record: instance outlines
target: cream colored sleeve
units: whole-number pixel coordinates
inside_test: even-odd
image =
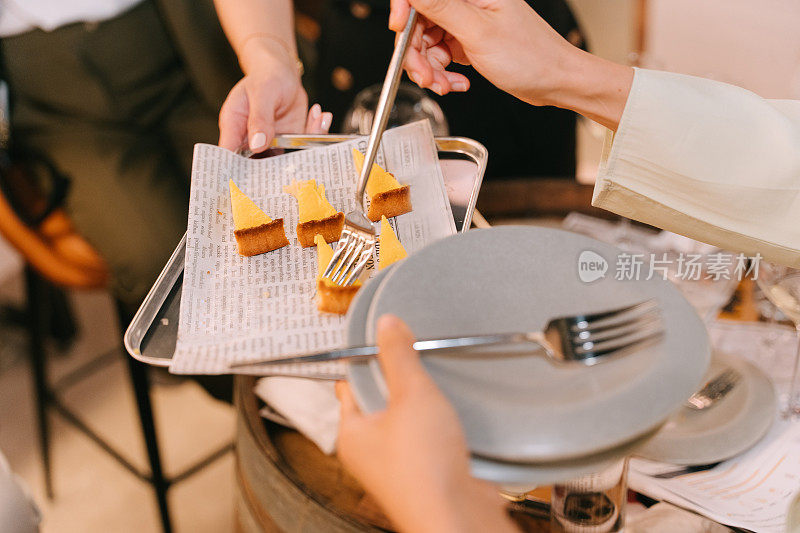
[[[800,101],[764,99],[744,89],[715,81],[677,74],[637,69],[631,91],[617,132],[607,135],[592,204],[615,213],[733,251],[753,255],[759,253],[768,260],[800,268]]]

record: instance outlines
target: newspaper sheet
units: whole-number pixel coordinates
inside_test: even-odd
[[[194,154],[184,276],[177,346],[170,368],[173,373],[194,374],[229,373],[228,365],[233,362],[301,354],[341,347],[345,344],[345,317],[318,312],[315,300],[317,257],[316,248],[301,248],[296,238],[297,202],[282,189],[294,180],[314,179],[325,186],[326,196],[337,209],[346,213],[355,207],[355,184],[357,177],[352,155],[353,146],[366,152],[366,138],[300,151],[258,160],[248,159],[211,145],[196,145]],[[376,162],[393,173],[401,183],[410,185],[413,211],[392,219],[396,233],[409,254],[433,241],[455,233],[455,227],[430,126],[426,120],[386,131]],[[283,218],[290,245],[270,253],[248,258],[237,254],[229,194],[229,178],[272,218]],[[311,374],[342,372],[341,365],[294,366],[288,373]],[[275,367],[274,371],[286,374],[288,369]]]

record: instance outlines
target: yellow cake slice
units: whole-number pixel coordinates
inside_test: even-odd
[[[273,220],[236,186],[233,180],[229,180],[230,197],[234,222],[234,235],[236,239],[238,252],[245,256],[252,256],[264,253],[280,248],[289,244],[285,234],[282,218]]]
[[[337,211],[326,198],[324,184],[317,185],[315,180],[295,181],[284,188],[284,192],[292,195],[298,200],[298,209],[299,221],[297,225],[297,237],[303,247],[314,246],[314,238],[318,233],[329,243],[339,240],[344,223],[344,213]]]
[[[405,258],[408,254],[390,225],[386,216],[381,216],[381,228],[379,240],[379,271],[398,261]]]
[[[370,204],[367,215],[370,220],[377,222],[384,216],[390,218],[412,211],[409,185],[401,185],[393,175],[374,163],[367,182],[366,191],[370,200]],[[359,174],[363,168],[365,157],[360,151],[354,148],[353,153],[354,162],[356,169]]]
[[[325,240],[322,235],[317,234],[313,239],[317,247],[318,259],[317,292],[317,306],[319,311],[340,314],[346,313],[353,298],[361,286],[360,280],[349,286],[343,287],[335,284],[328,279],[323,278],[323,274],[327,267],[332,257],[334,252],[332,248]]]

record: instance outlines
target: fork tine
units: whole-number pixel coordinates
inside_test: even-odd
[[[584,338],[584,336],[600,334],[609,330],[614,330],[618,328],[627,326],[627,324],[653,321],[661,319],[661,314],[659,309],[652,309],[641,314],[633,315],[627,315],[623,317],[617,317],[610,319],[598,326],[594,323],[586,327],[573,326],[570,330],[572,335]]]
[[[654,333],[648,336],[619,347],[619,348],[589,354],[583,359],[583,363],[588,366],[592,366],[596,364],[608,361],[615,358],[627,355],[658,344],[663,337],[663,331]]]
[[[363,251],[361,257],[356,265],[355,265],[350,274],[345,280],[343,284],[345,286],[349,286],[353,284],[360,275],[366,265],[372,254],[374,248],[374,244]]]
[[[623,307],[597,313],[582,315],[586,320],[592,321],[631,311],[635,311],[644,308],[650,308],[656,305],[656,298],[649,298],[638,303]]]
[[[661,311],[657,308],[652,308],[641,313],[631,314],[626,314],[623,316],[616,316],[606,319],[589,323],[581,319],[570,321],[568,320],[570,335],[592,334],[624,326],[629,323],[644,320],[656,319],[661,317]]]
[[[335,251],[329,263],[324,272],[322,277],[329,278],[334,268],[337,264],[346,246],[346,244],[351,235],[350,231],[344,228],[339,240]]]
[[[729,368],[723,372],[718,378],[735,383],[737,383],[741,378],[741,374],[736,370],[732,368]]]
[[[653,340],[663,336],[664,330],[660,323],[656,323],[646,327],[642,328],[638,331],[630,334],[620,336],[613,339],[599,342],[594,342],[576,343],[574,351],[577,355],[582,356],[597,357],[610,354],[626,348],[645,340]]]
[[[334,280],[339,274],[344,266],[351,256],[359,240],[359,236],[355,234],[351,234],[346,242],[342,244],[344,251],[335,267],[330,274],[329,279]]]
[[[354,266],[361,257],[363,247],[365,242],[359,241],[357,245],[349,256],[347,262],[342,264],[335,277],[336,278],[331,280],[338,285],[344,285],[344,282],[351,272]]]
[[[332,279],[334,283],[341,284],[351,269],[353,265],[361,256],[361,252],[367,240],[360,236],[359,236],[356,242],[356,245],[353,250],[349,255],[346,264],[344,259],[342,262],[343,267],[339,269],[338,273],[334,275]]]
[[[654,311],[658,311],[658,306],[655,299],[650,299],[640,303],[622,308],[605,312],[588,315],[579,315],[575,317],[575,322],[571,327],[572,331],[578,331],[588,329],[594,330],[619,325],[632,319],[639,315],[648,313]]]
[[[660,313],[653,311],[629,321],[621,323],[617,326],[602,328],[598,330],[592,329],[588,329],[580,331],[573,335],[573,341],[577,344],[582,344],[588,342],[596,342],[611,340],[621,336],[633,333],[641,329],[654,325],[661,325],[661,319]]]
[[[738,382],[741,378],[741,374],[733,368],[729,368],[708,381],[686,401],[684,405],[696,410],[702,410],[710,407],[723,398]]]

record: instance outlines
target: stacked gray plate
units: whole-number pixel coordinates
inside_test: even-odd
[[[654,461],[683,465],[705,465],[729,459],[745,451],[760,441],[773,424],[777,408],[776,394],[770,379],[759,368],[740,357],[718,351],[713,357],[704,381],[710,380],[727,369],[736,369],[741,376],[739,383],[711,408],[700,411],[682,407],[675,411],[655,437],[635,452],[637,456]]]
[[[559,230],[530,227],[502,227],[468,232],[436,242],[374,278],[360,292],[349,314],[348,343],[354,345],[374,342],[374,323],[381,314],[392,313],[406,321],[418,338],[541,330],[550,319],[561,316],[604,311],[656,297],[660,305],[666,332],[661,343],[591,367],[555,365],[536,353],[518,353],[512,356],[460,357],[454,354],[425,356],[423,364],[457,410],[473,455],[473,471],[476,476],[504,484],[546,484],[598,471],[642,445],[700,384],[709,362],[709,346],[705,328],[689,304],[667,280],[643,279],[626,281],[614,279],[619,250],[584,236]],[[350,365],[348,378],[362,410],[370,412],[385,408],[385,387],[377,360]],[[579,262],[588,258],[596,265],[607,265],[602,276],[580,276]]]

